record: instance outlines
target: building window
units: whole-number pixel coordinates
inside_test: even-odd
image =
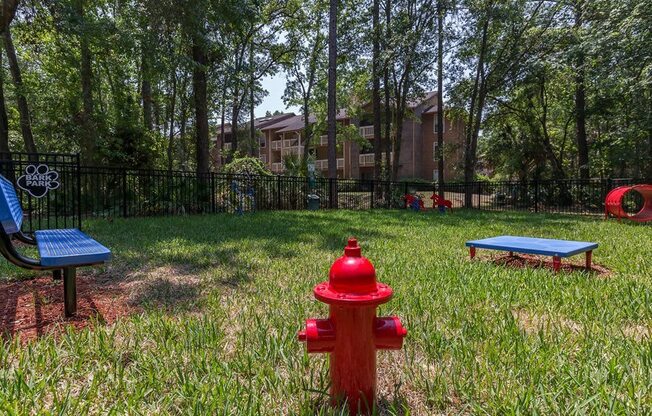
[[[438,122],[438,118],[436,113],[433,118],[433,133],[438,133],[439,131],[438,126],[439,128]],[[445,119],[443,125],[444,125],[444,129],[443,132],[445,132],[445,124],[446,126]]]
[[[439,170],[438,169],[434,169],[433,172],[433,180],[438,180],[439,172]]]
[[[433,141],[433,146],[432,150],[433,160],[436,161],[438,160],[438,143],[436,140],[434,143]]]
[[[266,140],[261,140],[260,142],[260,146],[261,148],[265,148],[266,146]]]

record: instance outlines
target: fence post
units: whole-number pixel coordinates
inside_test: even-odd
[[[334,208],[334,182],[333,178],[329,178],[329,208]]]
[[[215,187],[215,174],[214,172],[210,172],[210,177],[211,197],[211,212],[214,213],[216,212],[216,208]]]
[[[535,213],[538,213],[539,211],[539,181],[537,180],[536,179],[534,183],[535,189],[535,208]]]
[[[81,206],[82,203],[81,198],[82,193],[81,192],[81,172],[80,159],[80,155],[78,152],[76,155],[76,162],[77,184],[77,205],[78,225],[78,229],[81,230],[82,228],[82,222],[81,215],[82,211]]]
[[[122,193],[123,199],[122,197],[123,207],[123,217],[126,218],[128,213],[127,206],[127,174],[126,170],[123,170],[122,175]]]
[[[281,208],[281,176],[279,175],[277,175],[277,209],[280,210]]]
[[[476,182],[477,192],[478,197],[477,200],[478,210],[482,209],[481,208],[481,200],[482,186],[482,182]]]

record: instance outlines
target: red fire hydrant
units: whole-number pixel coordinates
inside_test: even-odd
[[[306,343],[308,353],[330,352],[331,397],[333,404],[339,404],[346,400],[352,415],[359,413],[368,414],[373,410],[376,386],[376,349],[401,349],[407,331],[402,325],[399,317],[376,317],[376,309],[378,305],[388,302],[393,295],[391,287],[376,281],[375,268],[370,261],[361,255],[361,250],[355,238],[350,238],[342,256],[332,264],[329,274],[329,281],[318,284],[314,289],[314,294],[317,299],[329,305],[330,312],[328,319],[306,319],[306,329],[298,332],[298,339]]]

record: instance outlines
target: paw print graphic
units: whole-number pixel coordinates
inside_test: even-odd
[[[58,172],[51,170],[46,164],[40,164],[38,165],[28,165],[25,169],[25,174],[19,177],[17,181],[18,187],[28,192],[32,196],[36,198],[40,198],[46,195],[49,190],[56,189],[61,185],[58,180],[59,176]]]

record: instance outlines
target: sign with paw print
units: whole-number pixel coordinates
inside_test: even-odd
[[[42,164],[36,165],[33,164],[26,166],[24,175],[20,176],[17,181],[17,186],[27,192],[32,196],[36,198],[42,198],[51,190],[59,188],[60,184],[59,180],[59,174],[56,170],[51,170],[49,166]]]

